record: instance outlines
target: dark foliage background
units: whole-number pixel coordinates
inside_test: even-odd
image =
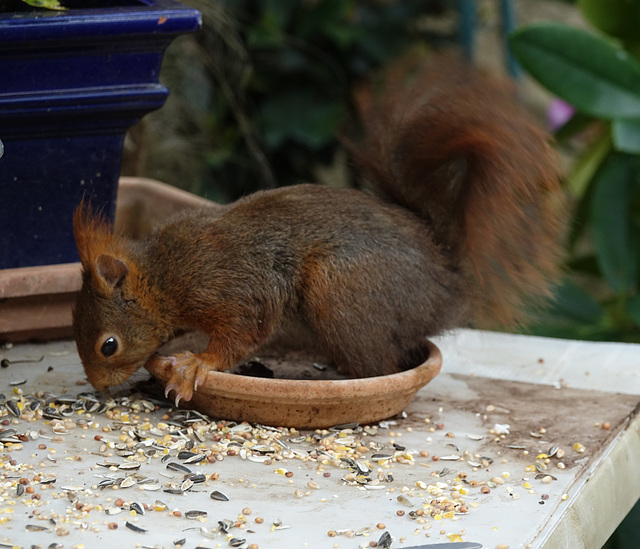
[[[169,48],[163,69],[163,79],[172,91],[168,104],[160,111],[147,117],[130,134],[125,158],[124,173],[148,175],[219,201],[228,201],[258,189],[320,179],[319,172],[343,161],[336,138],[337,132],[348,126],[352,117],[352,94],[358,83],[408,49],[423,50],[455,39],[455,12],[446,0],[361,1],[353,0],[242,0],[234,1],[186,0],[204,14],[205,27],[198,35],[181,37]],[[338,166],[338,180],[345,185],[346,172]]]

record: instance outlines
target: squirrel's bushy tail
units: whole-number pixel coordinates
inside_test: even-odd
[[[401,86],[398,81],[410,78],[404,66],[392,76],[394,89],[385,91],[377,99],[372,92],[360,94],[359,101],[365,133],[363,142],[349,144],[354,159],[371,187],[385,198],[414,212],[425,220],[445,255],[449,255],[474,282],[476,289],[475,320],[482,325],[511,325],[520,321],[524,305],[549,292],[549,287],[559,273],[563,228],[563,200],[556,159],[547,134],[536,127],[514,98],[510,84],[488,78],[447,58],[411,73],[411,83]]]

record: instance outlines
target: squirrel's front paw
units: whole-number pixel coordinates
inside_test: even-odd
[[[163,359],[171,365],[171,374],[165,388],[165,397],[167,397],[172,390],[175,391],[175,405],[178,406],[180,400],[189,401],[192,397],[198,386],[203,384],[210,368],[199,356],[189,352],[185,352]]]

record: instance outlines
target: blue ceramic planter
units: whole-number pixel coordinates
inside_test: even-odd
[[[128,128],[148,112],[162,106],[169,92],[158,81],[162,56],[167,45],[179,34],[196,30],[201,22],[200,13],[173,0],[76,0],[78,5],[91,6],[62,12],[26,11],[0,14],[0,138],[5,148],[0,161],[0,269],[78,261],[71,226],[74,208],[84,196],[91,197],[94,206],[113,216],[124,136]]]

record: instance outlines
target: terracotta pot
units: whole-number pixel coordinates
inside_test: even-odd
[[[429,358],[422,364],[412,369],[391,375],[356,379],[321,380],[269,379],[215,371],[209,372],[205,383],[184,406],[217,418],[286,427],[305,428],[324,428],[352,422],[367,424],[391,417],[401,412],[412,400],[419,389],[428,383],[440,372],[443,357],[434,343],[428,342]],[[169,380],[171,368],[168,364],[157,361],[147,365],[147,369],[164,385]]]

